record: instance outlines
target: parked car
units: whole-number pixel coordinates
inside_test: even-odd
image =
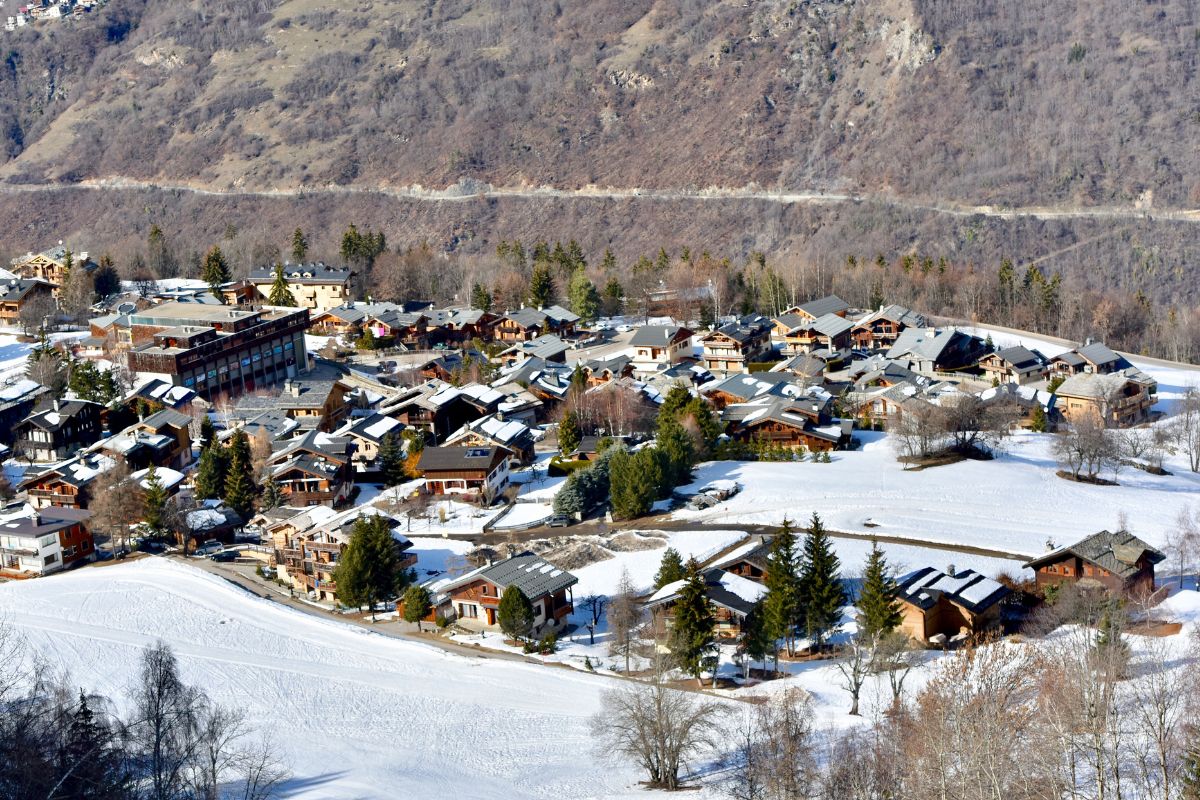
[[[210,539],[197,546],[194,552],[195,556],[206,556],[220,551],[224,549],[224,544],[218,540]]]
[[[549,527],[566,527],[572,524],[571,518],[568,515],[558,514],[551,517],[548,523]]]
[[[235,550],[222,550],[214,553],[209,556],[210,560],[217,562],[234,562],[241,554]]]

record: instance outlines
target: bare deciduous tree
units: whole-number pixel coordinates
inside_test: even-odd
[[[1085,415],[1071,425],[1069,429],[1059,434],[1054,442],[1054,451],[1060,466],[1073,476],[1093,482],[1097,482],[1104,473],[1111,473],[1115,479],[1120,470],[1122,453],[1118,436],[1090,415]]]
[[[615,594],[611,597],[607,613],[607,620],[611,636],[610,645],[610,653],[624,657],[626,674],[630,671],[630,662],[637,640],[637,634],[644,620],[644,611],[631,578],[627,570],[623,570]]]
[[[600,752],[623,756],[637,762],[646,772],[650,786],[671,790],[680,789],[680,772],[688,760],[714,748],[724,710],[722,705],[699,695],[674,689],[668,685],[666,663],[659,663],[649,680],[606,692],[602,698],[602,708],[592,719],[592,727]]]

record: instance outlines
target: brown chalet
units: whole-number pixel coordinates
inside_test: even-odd
[[[854,347],[867,350],[892,346],[903,330],[910,327],[921,328],[926,326],[926,317],[900,305],[892,304],[872,313],[855,323],[851,332],[851,339]]]
[[[564,626],[573,610],[572,588],[577,582],[577,577],[531,553],[527,552],[483,567],[435,587],[435,614],[444,618],[453,619],[465,627],[480,629],[494,629],[498,627],[497,611],[504,591],[510,587],[517,587],[531,603],[534,613],[532,636],[539,636]]]
[[[20,322],[22,310],[32,301],[40,297],[52,302],[54,286],[41,280],[31,279],[11,279],[6,281],[0,281],[0,323],[10,326],[15,326]],[[53,312],[54,306],[50,305],[49,309]]]
[[[1001,602],[1011,594],[1011,590],[996,581],[971,570],[956,571],[952,565],[945,572],[929,566],[901,577],[897,582],[898,596],[902,619],[900,630],[918,642],[938,642],[975,635],[999,628],[1001,624]]]
[[[1028,562],[1025,566],[1034,570],[1038,588],[1074,583],[1081,586],[1102,588],[1114,596],[1144,597],[1153,593],[1155,584],[1154,566],[1165,559],[1165,555],[1126,531],[1110,532],[1106,530],[1087,537],[1073,545],[1055,550]]]
[[[24,278],[42,281],[53,285],[54,296],[58,297],[71,269],[81,268],[90,273],[98,268],[98,263],[91,259],[86,251],[73,253],[60,242],[58,246],[36,254],[31,252],[11,260],[11,271]]]
[[[751,363],[767,360],[771,350],[770,331],[770,321],[759,318],[744,318],[741,322],[728,324],[701,336],[702,360],[705,368],[715,373],[749,372]]]
[[[849,439],[847,432],[823,429],[818,427],[830,423],[829,401],[810,398],[791,398],[769,397],[754,402],[730,405],[721,414],[722,421],[726,423],[728,433],[734,440],[746,443],[760,442],[770,445],[780,445],[788,449],[804,448],[813,451],[826,451],[838,449]]]
[[[349,500],[353,487],[353,468],[351,462],[353,446],[348,438],[310,432],[285,448],[273,454],[267,462],[272,476],[279,486],[285,504],[300,507],[318,505],[340,506]]]
[[[440,495],[453,494],[474,495],[491,500],[498,496],[509,483],[509,460],[514,454],[505,448],[494,446],[467,446],[463,447],[426,447],[421,453],[417,468],[425,478],[426,488],[430,494]]]
[[[719,568],[708,568],[701,573],[705,586],[705,595],[713,610],[716,635],[721,638],[733,638],[739,636],[746,617],[766,591],[765,585]],[[673,624],[675,607],[686,580],[679,580],[661,587],[644,602],[654,620],[656,630],[665,631]]]

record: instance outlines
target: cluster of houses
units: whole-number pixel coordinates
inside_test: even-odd
[[[424,495],[489,505],[510,496],[513,471],[532,463],[547,424],[559,419],[573,391],[597,407],[619,408],[590,429],[571,456],[584,461],[594,454],[599,437],[647,434],[659,404],[672,387],[682,384],[711,405],[729,442],[752,448],[816,452],[851,447],[854,427],[886,425],[917,403],[935,403],[955,393],[1006,394],[1058,421],[1097,413],[1116,426],[1143,421],[1153,403],[1154,382],[1105,345],[1092,342],[1051,359],[1021,347],[999,349],[967,330],[934,327],[919,313],[897,305],[857,312],[837,296],[817,298],[770,318],[755,314],[724,318],[707,331],[667,318],[640,325],[589,324],[561,305],[501,312],[418,303],[363,302],[353,298],[351,270],[322,264],[286,265],[282,272],[297,306],[279,307],[265,303],[277,276],[273,268],[221,286],[219,299],[207,288],[145,288],[104,299],[84,336],[66,343],[74,357],[124,366],[131,378],[123,396],[108,405],[54,393],[31,380],[10,381],[0,392],[0,452],[23,471],[12,512],[25,515],[0,542],[0,575],[34,575],[55,571],[96,553],[87,520],[96,480],[120,463],[140,482],[151,467],[168,493],[189,493],[204,418],[216,423],[219,445],[242,429],[254,444],[261,476],[278,487],[279,508],[266,509],[254,521],[273,551],[273,564],[296,589],[320,600],[337,601],[331,572],[356,517],[377,509],[355,506],[362,488],[383,481],[381,454],[398,444]],[[496,590],[513,581],[546,592],[535,606],[546,624],[570,606],[569,583],[483,568],[466,584],[444,587],[445,612],[490,624]],[[95,261],[60,247],[14,259],[7,289],[0,285],[0,319],[15,319],[32,291],[54,298],[71,268],[95,269]],[[366,332],[387,351],[405,355],[409,370],[310,354],[306,336],[329,336],[357,342]],[[752,601],[753,564],[713,566],[713,596],[732,607]],[[248,521],[212,500],[195,511],[195,539],[228,538]],[[969,598],[980,598],[984,584],[947,576]],[[52,525],[59,540],[50,550],[29,545],[49,538]],[[919,588],[951,596],[929,575]],[[406,542],[393,518],[396,545],[403,555]],[[468,375],[463,366],[472,361],[489,367]]]
[[[16,13],[5,16],[4,29],[10,32],[41,21],[77,18],[105,4],[108,0],[37,0],[17,7]]]

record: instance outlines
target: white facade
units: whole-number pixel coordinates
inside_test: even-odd
[[[38,536],[15,535],[6,532],[0,526],[0,570],[41,575],[52,573],[63,568],[63,555],[58,534],[53,532]]]

